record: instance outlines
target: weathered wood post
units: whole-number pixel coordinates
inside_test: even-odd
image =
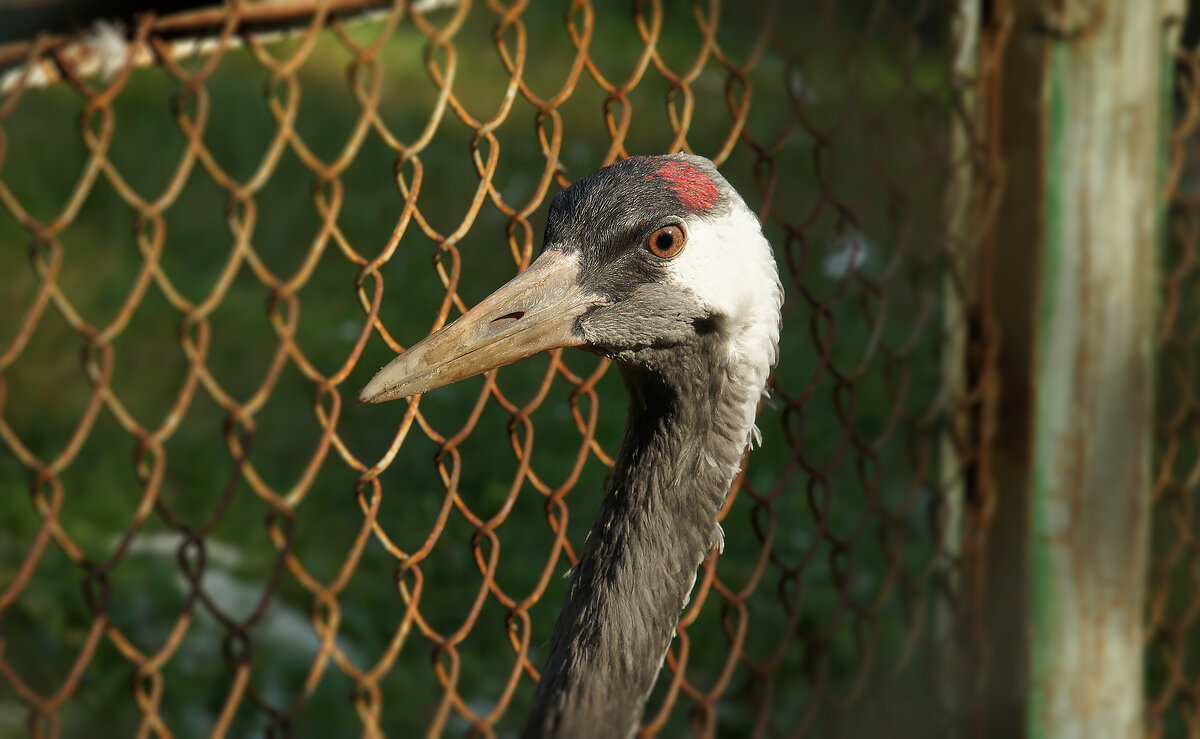
[[[1163,200],[1161,170],[1170,100],[1171,45],[1165,20],[1180,11],[1175,0],[1000,0],[996,7],[1013,24],[998,86],[987,99],[1008,176],[990,247],[991,273],[983,275],[1000,339],[1000,388],[990,460],[995,471],[995,514],[989,534],[983,604],[989,644],[982,719],[974,724],[987,737],[1141,737],[1143,621],[1151,485],[1153,358],[1157,256]]]

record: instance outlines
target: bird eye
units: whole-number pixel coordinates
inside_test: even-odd
[[[648,237],[646,243],[647,249],[652,253],[661,258],[673,258],[681,252],[686,242],[686,234],[680,225],[670,225],[657,230]]]

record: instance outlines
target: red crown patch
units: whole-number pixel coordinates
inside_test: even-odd
[[[661,179],[678,198],[685,209],[692,212],[701,212],[706,211],[716,204],[719,194],[717,187],[702,170],[689,162],[673,160],[661,164],[655,171],[653,176]]]

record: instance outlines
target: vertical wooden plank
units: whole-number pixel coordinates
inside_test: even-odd
[[[938,533],[943,575],[950,593],[960,593],[966,493],[966,472],[959,446],[969,433],[967,354],[969,321],[967,288],[978,227],[978,164],[972,151],[980,126],[977,88],[981,17],[981,0],[957,0],[951,25],[951,73],[956,84],[956,104],[952,107],[949,145],[950,169],[945,196],[946,235],[948,271],[942,282],[944,344],[941,361],[942,387],[950,421],[940,440],[939,458],[940,468]],[[964,663],[957,637],[961,629],[960,616],[955,603],[939,600],[935,614],[938,644],[941,648],[941,687],[944,705],[960,706]]]
[[[1161,196],[1159,190],[1161,32],[1159,8],[1153,3],[1105,3],[1076,0],[1045,16],[1049,47],[1045,218],[1034,357],[1035,407],[1030,551],[1032,640],[1029,709],[1031,737],[1133,737],[1142,733],[1142,621],[1147,555],[1151,465],[1155,261]]]
[[[976,665],[980,685],[972,719],[973,735],[993,739],[1011,739],[1027,735],[1026,711],[1029,651],[1028,606],[1028,517],[1034,387],[1032,353],[1033,321],[1042,225],[1041,206],[1045,198],[1044,140],[1042,126],[1045,39],[1034,20],[1033,0],[996,0],[989,23],[1010,26],[999,72],[991,75],[986,101],[991,149],[1001,161],[1005,173],[1000,203],[985,249],[985,269],[980,271],[983,319],[1000,338],[994,371],[998,390],[993,391],[986,414],[992,424],[986,462],[991,474],[990,515],[976,536],[985,536],[985,549],[973,583],[982,633]]]
[[[1132,737],[1142,735],[1142,620],[1149,525],[1156,258],[1162,207],[1160,167],[1164,125],[1164,5],[1158,2],[1012,0],[1016,29],[1003,81],[1003,154],[1010,173],[996,235],[991,292],[1002,337],[1001,389],[996,452],[999,526],[989,551],[989,572],[1011,568],[991,589],[993,650],[1009,645],[1004,683],[993,692],[993,710],[1005,717],[1004,736],[1059,737]],[[1017,627],[1000,623],[1018,616]]]
[[[960,594],[966,487],[959,439],[963,438],[965,419],[963,408],[968,384],[966,364],[968,312],[963,292],[972,227],[973,178],[971,148],[977,103],[975,87],[966,81],[976,79],[979,35],[979,0],[957,0],[951,25],[951,74],[956,83],[956,105],[952,106],[949,134],[950,168],[944,202],[948,271],[941,281],[943,346],[941,360],[942,398],[949,421],[939,440],[939,468],[937,536],[940,575],[946,580],[946,593]],[[959,635],[961,627],[958,602],[939,597],[934,605],[937,704],[959,709],[964,705],[963,676],[966,664]]]

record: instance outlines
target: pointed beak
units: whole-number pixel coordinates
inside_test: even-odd
[[[547,250],[524,271],[455,321],[411,347],[378,372],[360,394],[360,402],[377,403],[417,394],[473,376],[549,349],[581,345],[586,342],[575,330],[576,321],[592,306],[608,304],[603,297],[588,293],[577,284],[579,270],[577,257],[558,250]]]

